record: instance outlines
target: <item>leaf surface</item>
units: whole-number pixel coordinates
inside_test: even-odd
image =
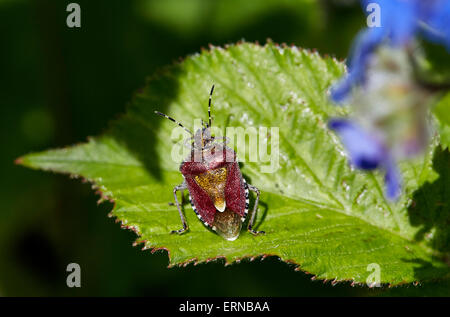
[[[345,72],[343,64],[330,57],[321,57],[316,53],[292,47],[280,47],[271,43],[264,46],[244,43],[223,48],[214,47],[167,69],[148,81],[147,85],[134,96],[126,114],[113,123],[103,136],[92,138],[86,143],[68,148],[27,155],[18,160],[25,166],[80,176],[94,183],[105,198],[116,201],[112,215],[139,235],[146,248],[169,250],[170,265],[224,258],[227,262],[268,255],[278,256],[284,261],[293,263],[320,279],[365,283],[372,271],[367,267],[373,263],[379,264],[381,282],[390,284],[448,278],[449,268],[445,261],[448,251],[447,225],[449,220],[449,179],[448,172],[449,152],[433,146],[423,158],[401,164],[404,177],[404,194],[396,204],[388,203],[383,196],[383,176],[377,172],[366,173],[351,169],[342,145],[336,135],[326,127],[329,117],[346,116],[348,109],[332,106],[327,97],[327,88]],[[216,85],[213,100],[213,125],[217,127],[278,128],[279,143],[279,168],[273,173],[264,172],[270,162],[251,162],[251,155],[241,143],[233,146],[243,162],[242,171],[247,181],[261,190],[261,202],[256,222],[256,229],[266,231],[265,236],[253,236],[244,230],[236,241],[227,241],[207,229],[197,218],[187,202],[183,208],[190,230],[182,236],[168,234],[171,230],[179,229],[181,225],[176,206],[167,205],[173,201],[173,188],[184,180],[178,171],[180,162],[171,158],[182,148],[183,141],[173,123],[154,115],[155,109],[166,113],[192,129],[196,118],[207,120],[208,95],[212,84]],[[275,154],[275,135],[269,134],[261,138],[270,144]]]

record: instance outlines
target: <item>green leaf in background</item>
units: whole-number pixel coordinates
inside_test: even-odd
[[[248,0],[244,2],[237,0],[221,0],[217,1],[201,0],[192,0],[188,1],[170,0],[161,1],[155,0],[142,0],[137,2],[136,9],[138,16],[142,16],[150,21],[155,22],[185,36],[190,36],[196,32],[208,32],[219,35],[229,34],[238,29],[248,28],[251,24],[265,16],[282,12],[286,12],[300,23],[310,26],[317,31],[320,27],[318,22],[323,20],[323,15],[320,10],[320,6],[318,2],[314,0],[269,0],[265,1],[253,0]]]
[[[426,41],[420,40],[420,48],[418,56],[421,56],[418,61],[418,67],[420,68],[416,69],[420,78],[425,81],[429,83],[438,84],[450,84],[450,60],[448,57],[449,52],[444,46],[432,43]]]
[[[431,148],[422,159],[401,163],[404,179],[404,194],[398,203],[390,204],[384,199],[382,174],[366,173],[351,169],[339,139],[327,127],[327,120],[333,116],[345,116],[347,109],[330,105],[326,93],[328,88],[344,71],[344,65],[334,59],[294,47],[280,47],[271,43],[261,46],[245,43],[224,48],[213,47],[165,70],[150,80],[145,88],[136,93],[125,115],[115,122],[103,136],[91,138],[88,143],[24,156],[17,161],[28,167],[65,173],[84,178],[95,184],[104,199],[114,199],[115,207],[111,214],[137,233],[145,249],[164,249],[168,251],[171,265],[202,262],[223,257],[228,264],[246,258],[272,255],[291,263],[321,279],[366,283],[374,264],[379,266],[382,283],[395,284],[448,278],[450,273],[448,262],[448,236],[450,184],[448,164],[450,153],[438,147]],[[192,128],[194,118],[207,118],[208,93],[212,84],[216,85],[213,101],[214,126],[223,127],[279,127],[279,169],[274,173],[262,173],[260,163],[245,161],[241,167],[244,177],[263,192],[255,228],[266,232],[266,236],[253,236],[244,230],[236,241],[227,241],[206,229],[186,203],[184,210],[191,231],[181,236],[168,234],[181,226],[176,206],[167,205],[173,201],[172,188],[183,181],[178,169],[180,163],[171,160],[171,150],[180,140],[171,138],[174,124],[155,115],[155,109],[168,114]],[[245,149],[237,148],[239,154]]]
[[[450,144],[450,93],[449,93],[438,102],[433,111],[438,121],[438,128],[440,136],[440,142],[444,148],[449,148]]]

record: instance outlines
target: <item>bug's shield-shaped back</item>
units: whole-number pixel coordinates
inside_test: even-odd
[[[225,189],[227,177],[227,167],[222,167],[214,170],[208,171],[202,174],[195,176],[194,179],[199,186],[206,192],[212,201],[216,209],[220,212],[224,212],[226,207],[225,194]]]
[[[237,162],[233,161],[218,168],[209,170],[197,175],[190,175],[186,176],[186,180],[191,198],[192,207],[202,221],[227,240],[235,240],[239,235],[246,210],[245,185]]]

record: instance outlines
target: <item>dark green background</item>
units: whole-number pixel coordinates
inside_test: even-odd
[[[416,295],[439,294],[449,286],[441,285],[408,286],[390,290],[372,290],[343,283],[333,286],[310,280],[310,275],[294,271],[292,266],[273,258],[240,263],[226,267],[220,262],[169,269],[167,253],[161,250],[154,254],[131,246],[136,237],[132,232],[124,230],[107,215],[113,206],[107,202],[97,207],[98,198],[88,184],[62,176],[28,170],[13,163],[16,158],[29,152],[64,146],[85,141],[87,136],[101,134],[110,121],[123,112],[134,91],[145,84],[145,78],[160,68],[212,44],[221,45],[241,40],[265,42],[268,37],[275,42],[315,48],[322,54],[331,54],[341,59],[345,58],[353,37],[364,24],[365,18],[357,1],[203,0],[126,0],[120,1],[80,0],[82,28],[70,30],[66,25],[66,7],[71,1],[49,0],[0,0],[0,96],[1,110],[0,123],[2,146],[1,164],[0,259],[0,296],[132,296],[147,295],[170,296],[253,296]],[[82,288],[66,287],[66,265],[72,262],[80,263],[82,272]]]

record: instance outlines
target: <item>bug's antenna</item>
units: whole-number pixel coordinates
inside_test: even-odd
[[[211,112],[211,102],[212,96],[214,89],[214,84],[211,89],[209,99],[208,110],[209,122],[208,127],[211,127],[212,123]]]
[[[190,134],[193,136],[192,132],[181,124],[181,123],[177,121],[171,117],[158,111],[155,111],[155,113],[170,120],[174,122],[184,129]]]

